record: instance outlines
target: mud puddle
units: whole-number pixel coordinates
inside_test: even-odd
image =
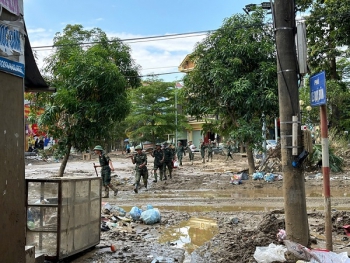
[[[197,217],[195,218],[190,218],[189,220],[183,221],[177,225],[168,227],[165,231],[162,232],[158,240],[159,243],[167,243],[179,248],[186,250],[184,262],[190,262],[191,257],[191,253],[196,249],[201,246],[206,242],[210,240],[218,231],[218,226],[215,220],[206,218],[201,218]]]

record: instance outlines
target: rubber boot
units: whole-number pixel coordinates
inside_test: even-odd
[[[101,197],[104,198],[109,198],[109,188],[107,187],[105,187],[105,195]]]
[[[111,188],[114,192],[114,196],[117,196],[118,192],[118,188],[117,190],[112,184],[109,184],[109,188]]]
[[[169,172],[169,178],[172,179],[172,174],[173,173]]]
[[[144,184],[144,186],[147,190],[147,179],[145,179],[143,180]]]
[[[205,163],[205,158],[202,158],[202,163]]]
[[[154,178],[156,178],[152,181],[155,183],[157,182],[157,173],[154,173]]]
[[[182,166],[182,161],[180,161],[180,166]]]
[[[135,184],[134,192],[137,193],[138,193],[138,185],[140,184],[136,183]]]

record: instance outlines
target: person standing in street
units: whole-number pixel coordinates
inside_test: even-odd
[[[95,165],[94,163],[94,168],[99,167],[101,167],[101,171],[102,183],[105,189],[105,195],[101,197],[105,198],[109,198],[109,188],[113,190],[114,192],[114,196],[116,196],[118,192],[118,188],[117,190],[111,183],[111,171],[115,171],[114,170],[113,164],[109,156],[103,153],[103,149],[100,145],[96,145],[94,149],[95,154],[97,154],[99,158],[99,164],[101,165]]]
[[[177,159],[179,163],[180,166],[182,166],[182,159],[185,152],[185,147],[183,146],[181,141],[179,141],[178,144],[177,148],[176,146],[176,151]]]
[[[192,144],[192,141],[190,141],[189,140],[188,145],[186,148],[189,155],[189,158],[192,165],[193,165],[194,156],[194,152],[196,148],[196,146]]]
[[[165,143],[164,146],[165,147],[163,151],[164,153],[164,173],[164,179],[167,180],[166,172],[166,168],[168,168],[169,174],[169,178],[172,179],[173,159],[174,161],[174,150],[167,144],[169,143]]]
[[[207,158],[207,162],[209,162],[209,157],[212,163],[213,153],[213,145],[210,139],[209,139],[207,147],[207,151],[208,153]]]
[[[230,139],[227,143],[227,156],[226,161],[228,161],[229,156],[232,160],[233,158],[231,152],[233,152],[233,145],[232,147],[231,142]]]
[[[161,150],[161,145],[160,143],[156,143],[156,148],[152,153],[151,151],[151,156],[154,157],[154,166],[153,168],[154,178],[153,182],[157,183],[157,171],[159,168],[160,180],[161,182],[163,179],[164,161],[164,153],[162,149]]]
[[[201,140],[200,143],[200,150],[202,161],[202,163],[205,163],[205,151],[207,147],[205,144],[205,142]]]
[[[143,182],[146,189],[147,189],[148,172],[147,167],[147,154],[142,152],[142,147],[139,145],[135,147],[136,152],[138,153],[134,154],[136,155],[130,156],[133,164],[135,164],[135,185],[134,192],[138,194],[138,190],[140,182],[141,177],[143,178]]]

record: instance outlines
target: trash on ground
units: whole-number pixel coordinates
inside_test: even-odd
[[[135,206],[133,207],[132,207],[129,213],[132,218],[134,221],[138,221],[140,218],[142,211],[141,209]]]
[[[302,245],[289,240],[284,240],[284,244],[286,245],[288,251],[290,252],[298,258],[304,260],[308,260],[308,262],[313,263],[326,263],[330,262],[345,263],[350,263],[347,252],[343,252],[338,254],[334,252],[326,250],[318,249],[310,249]]]
[[[254,259],[259,263],[270,263],[276,261],[282,261],[282,262],[286,261],[284,254],[287,250],[286,246],[281,245],[277,245],[272,243],[268,245],[270,246],[264,247],[256,247],[256,249],[254,255]]]
[[[150,225],[160,222],[161,218],[159,210],[156,208],[153,208],[146,210],[142,212],[140,218],[145,224]]]

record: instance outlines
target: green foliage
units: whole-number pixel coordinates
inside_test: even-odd
[[[37,98],[35,104],[39,106],[45,106],[45,112],[40,116],[38,123],[41,128],[46,130],[48,134],[59,140],[57,150],[69,157],[69,151],[72,146],[78,151],[84,151],[88,149],[97,141],[101,142],[108,139],[109,133],[115,122],[120,122],[126,117],[130,109],[130,104],[127,98],[126,89],[139,85],[141,79],[131,77],[138,75],[138,68],[131,59],[129,48],[118,39],[114,39],[110,42],[105,33],[99,29],[83,30],[82,25],[67,25],[62,34],[58,32],[54,39],[54,44],[57,48],[55,53],[46,59],[46,72],[50,79],[50,84],[57,89],[56,93]],[[87,42],[95,42],[87,47],[82,44]]]
[[[341,157],[334,154],[334,150],[330,147],[329,148],[329,166],[331,171],[334,172],[342,172],[343,170],[342,168],[344,164],[344,160]],[[315,164],[320,160],[322,160],[322,146],[320,145],[314,145],[313,148],[313,152],[310,157],[309,155],[310,161],[311,163]]]
[[[254,129],[258,129],[261,135],[261,126],[255,124],[255,120],[259,120],[262,113],[272,118],[278,114],[278,96],[276,79],[276,62],[272,28],[265,23],[265,17],[263,11],[259,10],[249,15],[236,14],[225,20],[223,26],[198,44],[191,56],[197,66],[184,78],[185,88],[185,96],[188,100],[186,107],[188,114],[208,120],[204,127],[223,135],[233,132],[253,145],[262,137],[257,135],[258,131],[250,132]],[[210,121],[209,116],[218,116]],[[245,130],[247,136],[242,135]]]
[[[182,104],[182,94],[178,89],[174,90],[175,84],[155,79],[152,79],[145,81],[143,86],[137,89],[129,91],[129,98],[132,105],[131,111],[126,120],[127,130],[128,137],[135,141],[147,141],[156,142],[157,139],[161,141],[166,140],[167,138],[166,134],[174,134],[176,129],[175,93],[176,92],[178,104]],[[185,116],[178,110],[177,118],[178,120],[178,131],[187,126],[187,122]]]

